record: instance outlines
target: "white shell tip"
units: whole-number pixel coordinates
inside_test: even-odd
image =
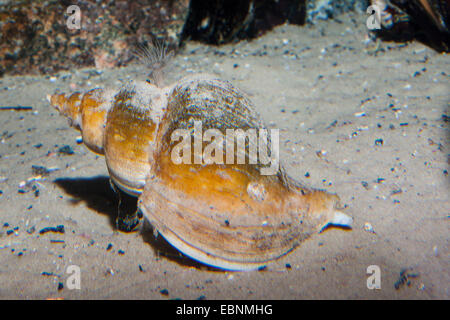
[[[351,229],[353,222],[353,218],[339,211],[335,211],[334,213],[334,217],[332,219],[329,223],[333,225],[343,226],[346,227],[350,227]]]

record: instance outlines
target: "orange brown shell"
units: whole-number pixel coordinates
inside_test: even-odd
[[[172,140],[172,133],[179,128],[192,131],[194,121],[202,121],[203,130],[216,129],[224,135],[228,129],[260,129],[266,127],[248,97],[228,82],[211,77],[201,75],[184,79],[170,87],[160,89],[149,83],[142,83],[123,89],[109,99],[109,106],[97,110],[107,109],[103,133],[97,137],[104,140],[97,150],[103,150],[112,180],[123,190],[133,195],[140,195],[138,204],[144,215],[161,235],[171,244],[185,254],[208,265],[229,270],[248,270],[255,269],[288,253],[306,239],[330,223],[351,226],[352,219],[338,210],[339,198],[335,195],[302,186],[287,175],[281,166],[271,175],[261,175],[263,163],[225,164],[177,164],[173,161],[172,152],[176,144]],[[76,125],[79,117],[77,112],[58,107],[58,105],[75,106],[81,97],[82,104],[91,101],[79,94],[73,98],[55,94],[51,99],[52,103]],[[248,152],[251,142],[247,140],[244,158],[249,159]],[[82,120],[80,126],[82,133],[90,121]],[[88,114],[81,105],[82,114]],[[86,110],[96,110],[89,106]],[[102,121],[94,120],[95,125]]]

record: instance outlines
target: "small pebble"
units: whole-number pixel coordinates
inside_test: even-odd
[[[50,239],[50,243],[65,243],[65,241],[64,240]]]
[[[267,265],[266,267],[265,265],[260,267],[256,270],[261,271],[266,271],[267,269]]]
[[[43,166],[32,165],[32,174],[36,176],[40,176],[44,177],[49,176],[52,171],[55,171],[47,168]]]
[[[64,226],[65,225],[59,225],[56,227],[48,227],[44,228],[39,231],[40,234],[44,234],[49,232],[60,233],[65,233]]]
[[[161,295],[168,296],[169,295],[169,291],[167,289],[163,289],[161,290],[160,291]]]
[[[74,152],[71,146],[67,145],[64,146],[59,148],[58,151],[59,154],[72,155],[74,154]]]
[[[414,271],[410,268],[405,268],[400,271],[399,279],[395,282],[394,286],[396,290],[400,289],[405,283],[408,287],[411,285],[411,281],[410,279],[418,278],[420,274],[416,273],[408,272],[409,271]]]
[[[27,233],[29,234],[33,234],[35,231],[35,226],[32,227],[26,230]]]
[[[434,256],[438,257],[437,256],[439,255],[438,248],[437,246],[433,246],[433,250]]]
[[[369,222],[366,222],[364,225],[364,230],[368,232],[375,233],[375,232],[372,226]]]
[[[399,189],[395,189],[391,191],[391,195],[400,194],[404,191],[400,188]]]
[[[379,146],[383,145],[383,139],[379,138],[381,139],[376,139],[375,141],[375,145]]]
[[[326,156],[327,152],[326,150],[320,150],[316,152],[316,154],[319,158],[323,158],[321,157]]]

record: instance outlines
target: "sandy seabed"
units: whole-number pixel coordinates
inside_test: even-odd
[[[103,86],[120,87],[121,80],[145,78],[141,65],[112,70],[83,69],[50,76],[7,76],[0,80],[0,101],[2,106],[32,106],[32,111],[0,111],[0,299],[37,299],[54,298],[79,299],[449,299],[449,145],[449,58],[417,42],[407,44],[383,43],[378,48],[365,42],[367,34],[364,17],[346,15],[340,19],[344,22],[329,21],[308,27],[283,25],[257,39],[218,47],[189,43],[173,60],[165,81],[169,84],[192,72],[210,72],[230,81],[250,95],[269,127],[280,129],[280,157],[289,174],[307,185],[339,194],[346,213],[354,217],[353,230],[330,228],[306,241],[298,248],[262,271],[248,272],[226,272],[209,269],[180,254],[160,237],[156,238],[147,222],[139,233],[119,233],[115,228],[117,201],[110,187],[104,159],[76,142],[77,133],[47,102],[46,95],[58,89],[65,92]],[[371,291],[367,286],[367,267],[378,265],[381,273],[381,289]],[[79,266],[81,271],[81,290],[69,289],[67,268],[71,265]],[[31,166],[43,166],[51,171],[49,176],[27,184],[27,180],[39,174]],[[65,233],[39,232],[45,228],[63,225]]]

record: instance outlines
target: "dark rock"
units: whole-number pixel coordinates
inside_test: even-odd
[[[221,44],[245,38],[253,38],[270,29],[287,21],[294,24],[305,24],[306,4],[305,0],[230,0],[226,1],[216,0],[192,0],[190,5],[188,18],[184,27],[181,41],[191,39],[213,44]]]
[[[45,74],[82,67],[94,67],[98,69],[123,66],[136,58],[135,51],[141,46],[149,45],[155,40],[164,41],[169,48],[173,49],[190,39],[213,44],[219,44],[257,37],[276,26],[287,22],[301,25],[323,19],[334,18],[341,13],[355,9],[366,10],[369,0],[190,0],[167,1],[161,0],[145,1],[109,0],[105,1],[87,0],[81,1],[57,0],[41,1],[23,0],[21,1],[0,1],[0,76],[7,74]],[[416,38],[440,51],[448,51],[450,46],[449,25],[449,2],[441,0],[427,0],[429,8],[423,5],[424,0],[389,0],[382,23],[382,29],[373,33],[383,39],[404,41]],[[67,11],[72,4],[78,6],[80,15],[79,28],[76,22],[77,11]]]
[[[26,1],[10,1],[0,4],[0,76],[6,73],[14,74],[51,73],[61,70],[66,70],[76,67],[94,66],[98,68],[121,66],[127,63],[134,58],[133,52],[139,44],[147,44],[154,39],[164,39],[170,47],[177,45],[188,10],[188,0],[170,1],[157,0],[153,1],[137,0],[139,1],[112,0],[99,2],[94,0],[76,1]],[[67,12],[68,7],[73,4],[78,5],[80,12],[80,28],[70,29],[74,11]]]
[[[450,2],[439,0],[388,0],[386,8],[380,8],[383,13],[381,21],[381,29],[373,31],[377,36],[384,40],[402,42],[416,39],[438,51],[444,52],[449,52],[450,48]],[[376,4],[380,1],[372,0],[372,4]]]

